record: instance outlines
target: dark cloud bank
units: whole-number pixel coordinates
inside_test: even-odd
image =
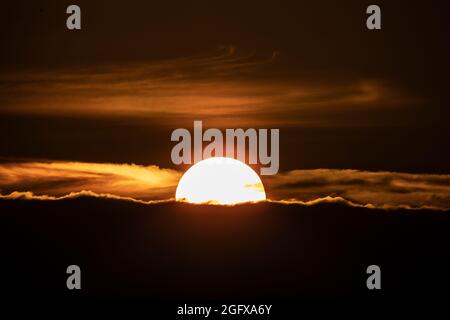
[[[0,201],[0,225],[4,228],[0,234],[0,247],[2,254],[8,257],[0,266],[2,273],[7,275],[1,284],[11,300],[20,296],[20,300],[53,298],[82,301],[100,298],[117,300],[135,298],[151,301],[153,315],[159,310],[166,316],[175,308],[163,304],[194,299],[223,302],[231,299],[242,301],[249,299],[274,303],[277,315],[298,306],[296,302],[325,298],[352,298],[376,304],[377,309],[384,300],[444,299],[449,282],[448,269],[449,265],[448,252],[450,215],[432,210],[413,210],[397,209],[387,213],[383,210],[320,202],[313,206],[293,205],[268,202],[232,206],[193,205],[174,202],[144,204],[107,198],[80,197],[49,201],[28,200]],[[81,292],[69,292],[65,287],[67,265],[78,263],[82,269],[83,280]],[[365,283],[367,278],[366,267],[372,264],[380,265],[382,272],[382,290],[377,292],[367,290]],[[284,309],[280,305],[280,298],[292,301]]]
[[[311,205],[324,202],[338,202],[350,205],[371,208],[394,209],[398,208],[411,209],[422,209],[450,210],[450,175],[401,173],[395,172],[376,172],[353,170],[317,169],[315,170],[296,170],[265,177],[263,181],[268,199],[288,204]],[[0,164],[0,182],[1,198],[12,199],[58,200],[83,196],[105,197],[149,203],[173,199],[178,181],[182,173],[176,170],[160,168],[156,166],[144,166],[129,164],[62,162],[29,162]]]

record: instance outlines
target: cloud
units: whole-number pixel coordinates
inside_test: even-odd
[[[100,194],[90,191],[83,190],[79,192],[74,192],[61,196],[36,195],[31,192],[20,192],[16,191],[6,195],[0,194],[0,199],[9,200],[28,200],[55,201],[73,199],[85,197],[99,198],[133,202],[147,205],[152,204],[176,202],[174,198],[159,200],[148,200],[148,201],[136,199],[129,197],[123,197],[110,194]],[[294,199],[284,200],[266,200],[266,202],[287,205],[312,206],[322,204],[330,204],[330,203],[346,205],[352,207],[371,209],[378,209],[391,210],[395,209],[418,210],[424,209],[446,211],[450,209],[448,208],[436,207],[432,206],[412,207],[408,205],[397,205],[385,204],[381,206],[377,206],[370,204],[361,204],[350,201],[341,197],[333,197],[327,196],[323,198],[319,198],[309,201],[303,201]],[[223,205],[232,207],[247,204],[245,203],[238,204],[229,204]],[[218,205],[214,202],[202,204],[193,204],[196,205]]]
[[[136,203],[147,204],[174,202],[174,198],[159,200],[148,200],[148,201],[136,199],[129,197],[124,197],[108,194],[100,193],[100,194],[90,191],[83,190],[78,192],[72,192],[66,195],[60,196],[38,195],[28,191],[24,192],[15,191],[5,195],[0,194],[0,199],[11,200],[31,200],[54,201],[80,198],[85,197],[100,198],[136,202]],[[327,197],[321,198],[310,201],[286,200],[267,200],[267,202],[284,204],[287,205],[300,205],[309,206],[324,203],[340,203],[351,206],[357,207],[374,208],[372,205],[360,205],[339,197],[331,197]],[[216,202],[207,202],[209,203],[197,204],[193,205],[216,205]],[[226,204],[223,206],[237,206],[244,203],[238,204]]]
[[[13,200],[34,200],[51,201],[71,199],[75,199],[83,197],[101,198],[119,200],[128,201],[145,204],[151,204],[169,202],[174,201],[174,199],[158,200],[148,200],[148,201],[136,199],[129,197],[123,197],[115,195],[109,194],[100,193],[100,194],[90,191],[83,190],[78,192],[72,192],[66,195],[60,196],[36,195],[32,192],[21,192],[15,191],[9,194],[5,195],[0,194],[0,199]]]
[[[396,172],[373,172],[354,170],[322,169],[314,170],[296,170],[265,178],[265,184],[270,185],[270,199],[301,201],[311,201],[329,196],[335,198],[342,198],[355,204],[368,205],[379,208],[423,208],[450,209],[450,175],[400,173]]]
[[[311,205],[322,203],[341,203],[352,206],[370,208],[393,209],[397,208],[450,210],[450,175],[420,174],[389,172],[372,172],[355,170],[317,169],[315,170],[297,170],[264,177],[264,184],[269,200],[286,204]],[[131,164],[60,162],[17,162],[0,164],[0,189],[3,199],[59,200],[84,196],[100,197],[148,203],[173,199],[177,185],[182,173],[175,170],[160,168],[156,166],[143,166]]]
[[[165,199],[173,197],[181,173],[174,170],[160,168],[156,166],[142,166],[130,164],[91,163],[75,162],[26,162],[22,163],[8,163],[0,164],[0,189],[3,194],[15,191],[30,191],[39,195],[62,196],[75,192],[86,190],[100,194],[112,194],[116,196],[147,200],[152,199]]]
[[[280,59],[279,55],[260,58],[250,54],[242,54],[232,47],[225,48],[217,54],[213,54],[156,61],[138,64],[99,66],[86,69],[80,68],[53,70],[25,70],[0,74],[0,112],[13,113],[108,117],[121,116],[157,118],[167,125],[178,125],[196,117],[203,120],[208,120],[211,125],[222,126],[232,119],[233,125],[263,125],[269,123],[273,125],[292,125],[312,122],[316,125],[337,124],[334,112],[347,110],[348,115],[354,115],[354,108],[380,108],[394,106],[412,100],[378,80],[372,79],[315,81],[286,76],[278,77],[270,73],[270,68]]]

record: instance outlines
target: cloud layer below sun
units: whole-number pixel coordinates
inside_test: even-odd
[[[163,169],[156,166],[143,166],[131,164],[90,163],[76,162],[63,162],[17,162],[0,164],[0,184],[1,198],[13,199],[18,198],[48,200],[55,200],[83,196],[91,196],[124,199],[141,202],[172,199],[182,173],[171,169]],[[321,202],[344,202],[350,205],[363,206],[371,208],[427,208],[445,210],[450,210],[450,175],[416,174],[389,172],[372,172],[353,170],[319,169],[315,170],[296,170],[265,178],[264,183],[269,198],[273,201],[311,205]]]
[[[267,183],[272,187],[270,197],[276,199],[290,199],[308,201],[327,196],[343,198],[356,203],[382,208],[392,208],[396,207],[415,208],[426,207],[440,209],[450,209],[450,175],[444,174],[418,174],[391,172],[374,172],[354,170],[320,169],[313,170],[296,170],[280,174],[267,179]]]
[[[24,163],[12,163],[0,164],[0,189],[3,194],[15,191],[30,191],[37,195],[64,196],[72,192],[89,191],[99,194],[112,194],[117,196],[148,200],[153,199],[164,199],[173,197],[181,173],[174,170],[160,168],[156,166],[142,166],[130,164],[91,163],[77,162],[28,162]]]

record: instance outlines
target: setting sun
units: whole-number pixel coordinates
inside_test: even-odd
[[[266,198],[264,187],[260,178],[249,166],[240,161],[231,158],[215,157],[198,162],[189,169],[185,173],[180,180],[176,192],[176,200],[181,200],[193,203],[235,204],[245,202],[253,202],[267,199]]]

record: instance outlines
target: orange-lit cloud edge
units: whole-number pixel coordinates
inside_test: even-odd
[[[14,162],[0,164],[0,200],[31,200],[54,201],[87,197],[104,198],[138,203],[147,205],[174,201],[175,190],[182,173],[176,170],[160,168],[156,166],[145,166],[130,164],[93,163],[59,161],[55,162]],[[289,205],[309,206],[324,203],[339,203],[354,207],[389,210],[398,209],[420,210],[425,209],[446,211],[450,210],[450,175],[400,173],[396,172],[373,172],[356,170],[317,169],[313,170],[294,170],[266,178],[264,184],[269,197],[265,202]]]

